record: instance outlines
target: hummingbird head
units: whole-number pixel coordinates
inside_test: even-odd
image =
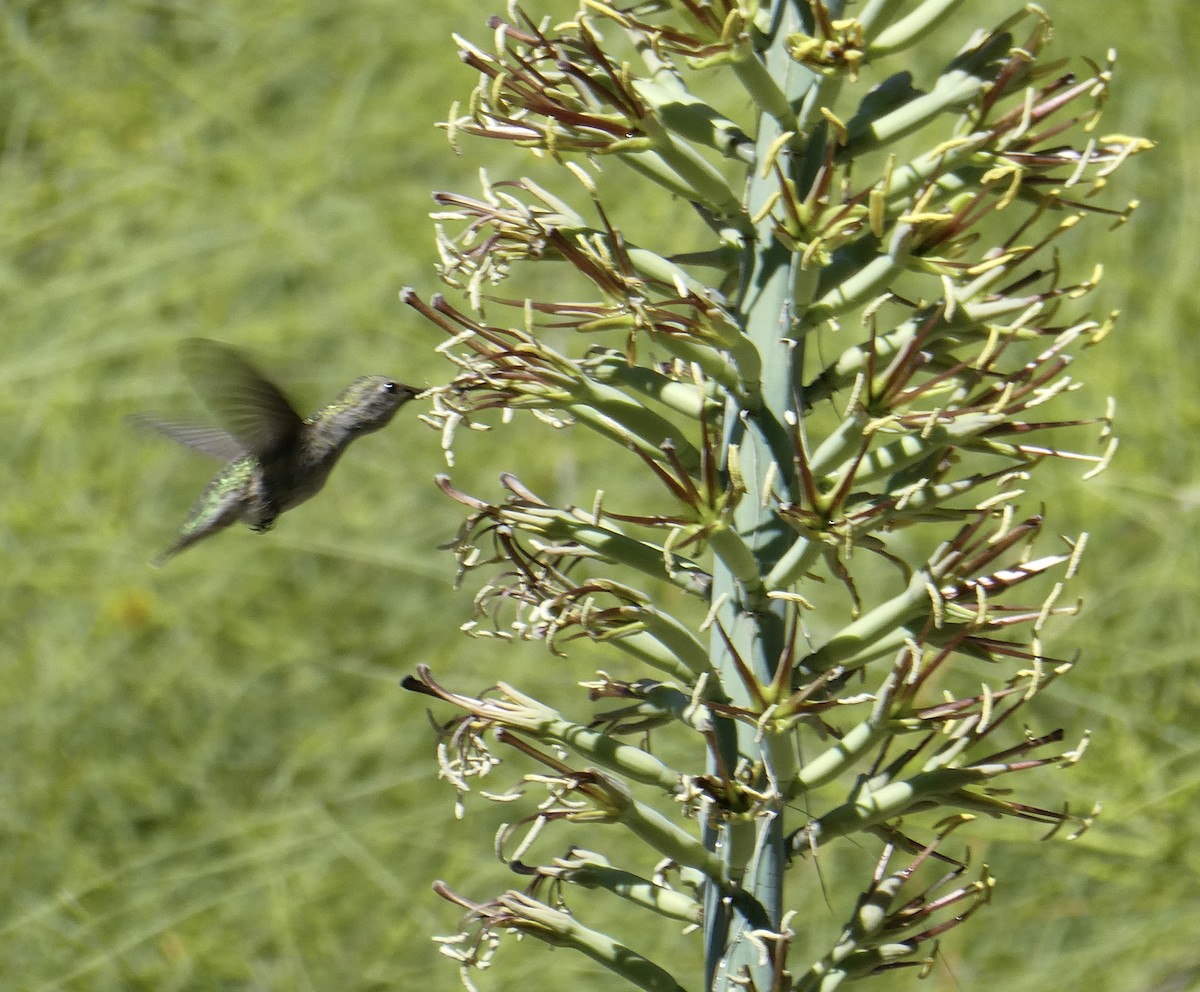
[[[406,385],[384,376],[373,375],[360,377],[347,386],[330,407],[325,418],[329,425],[344,432],[348,436],[355,436],[372,432],[385,426],[393,417],[398,409],[421,392],[418,388]]]

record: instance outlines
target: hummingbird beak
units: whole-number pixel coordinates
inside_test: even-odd
[[[391,381],[386,384],[384,388],[389,392],[397,394],[405,401],[413,399],[420,395],[424,391],[417,387],[406,385],[402,383]]]

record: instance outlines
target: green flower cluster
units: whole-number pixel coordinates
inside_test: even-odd
[[[541,640],[562,659],[578,637],[602,644],[631,674],[587,681],[588,701],[617,705],[571,718],[504,683],[479,696],[447,690],[424,668],[406,684],[457,707],[438,748],[443,773],[463,794],[510,755],[531,764],[508,802],[537,787],[546,798],[500,834],[500,855],[531,884],[485,904],[439,889],[468,910],[469,926],[445,948],[466,967],[485,964],[501,934],[517,931],[580,950],[646,990],[682,988],[674,974],[561,910],[570,889],[607,889],[648,914],[705,927],[706,988],[818,989],[929,958],[938,934],[964,921],[991,896],[992,878],[948,846],[980,813],[1082,829],[1090,817],[1016,802],[992,783],[1001,776],[1076,761],[1084,748],[1020,729],[1023,709],[1072,664],[1043,652],[1042,629],[1057,613],[1085,542],[1075,537],[1041,548],[1045,511],[1024,508],[1031,477],[1047,462],[1074,459],[1099,472],[1115,448],[1109,417],[1072,414],[1071,355],[1107,336],[1116,315],[1095,319],[1080,307],[1100,275],[1070,276],[1057,254],[1085,221],[1120,224],[1132,209],[1096,205],[1109,175],[1147,141],[1095,132],[1113,68],[1086,62],[1082,76],[1045,57],[1051,24],[1034,6],[974,36],[940,69],[922,51],[958,2],[873,0],[851,19],[835,3],[651,0],[628,7],[590,0],[566,23],[537,23],[515,7],[509,20],[494,19],[491,49],[457,40],[480,83],[446,125],[453,139],[496,138],[562,165],[568,191],[555,194],[530,178],[484,182],[480,196],[437,193],[440,274],[462,305],[404,290],[403,299],[448,335],[442,349],[457,371],[435,398],[448,456],[458,427],[489,427],[489,410],[594,430],[659,489],[668,511],[613,506],[623,487],[559,507],[507,473],[495,502],[439,482],[468,512],[454,546],[462,576],[483,575],[470,633]],[[839,938],[823,950],[798,933],[784,882],[847,836],[879,854]],[[611,164],[690,206],[710,237],[697,251],[633,242],[614,219],[630,200],[602,192],[596,171]],[[542,832],[557,822],[623,826],[652,851],[658,867],[641,873],[584,850],[525,863]],[[575,298],[506,297],[499,289],[526,265],[557,266]],[[676,768],[627,738],[666,734],[693,742],[694,763]]]

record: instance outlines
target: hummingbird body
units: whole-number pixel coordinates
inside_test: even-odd
[[[386,425],[402,405],[418,394],[419,390],[383,376],[364,376],[351,383],[335,401],[306,419],[300,417],[280,389],[255,370],[239,353],[215,342],[197,339],[184,343],[184,362],[194,385],[226,429],[140,418],[141,422],[184,444],[226,460],[226,464],[201,494],[172,544],[152,561],[156,566],[204,538],[241,520],[259,533],[267,531],[280,514],[311,498],[322,488],[336,462],[351,442]]]

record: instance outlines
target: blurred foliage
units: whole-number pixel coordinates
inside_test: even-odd
[[[538,666],[542,682],[561,681],[551,659],[535,650],[465,641],[454,630],[470,611],[466,595],[452,593],[453,562],[435,547],[452,536],[458,514],[427,480],[443,467],[436,436],[407,415],[352,450],[321,497],[290,514],[266,537],[231,530],[155,573],[144,562],[167,541],[215,466],[125,427],[133,410],[199,413],[174,360],[174,342],[195,333],[253,348],[305,410],[327,401],[353,376],[376,371],[431,385],[449,373],[431,349],[439,342],[397,303],[400,285],[435,288],[429,190],[468,186],[477,167],[508,175],[494,148],[465,143],[458,158],[432,126],[472,84],[447,35],[482,36],[491,6],[456,0],[419,13],[399,2],[9,0],[0,7],[0,453],[8,472],[0,506],[0,659],[0,867],[0,989],[53,990],[336,988],[344,992],[456,985],[428,937],[455,924],[427,887],[435,877],[499,872],[452,821],[450,792],[435,782],[431,731],[418,701],[395,684],[418,661],[510,678],[510,666]],[[1082,809],[1099,799],[1107,812],[1078,844],[1052,843],[1022,872],[1031,838],[1022,830],[974,855],[1004,880],[978,927],[945,940],[929,988],[1180,990],[1200,984],[1194,831],[1200,734],[1200,539],[1200,410],[1192,217],[1200,215],[1189,61],[1200,45],[1200,25],[1182,0],[1104,7],[1050,1],[1062,54],[1119,48],[1116,97],[1103,126],[1159,140],[1159,148],[1120,178],[1143,203],[1128,230],[1094,248],[1108,265],[1102,300],[1124,312],[1113,341],[1076,364],[1092,395],[1116,394],[1122,447],[1113,469],[1062,501],[1045,491],[1052,527],[1093,534],[1082,576],[1087,610],[1061,636],[1084,650],[1081,668],[1046,698],[1069,733],[1091,727],[1096,736],[1086,759],[1067,780]],[[567,485],[589,452],[575,431],[530,486]],[[464,439],[455,481],[490,486],[506,465],[476,464]],[[515,987],[537,954],[497,966],[493,988]],[[561,955],[551,962],[559,986],[594,974]],[[989,0],[958,13],[963,32],[1002,6]],[[671,222],[671,203],[636,205],[648,223]]]

